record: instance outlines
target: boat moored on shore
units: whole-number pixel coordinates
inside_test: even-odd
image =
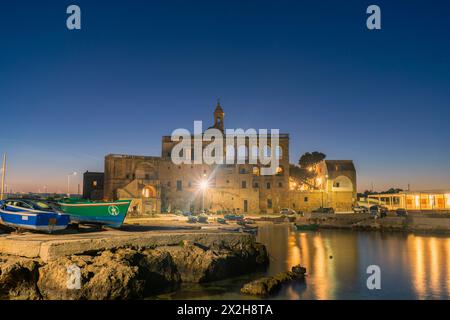
[[[71,222],[86,224],[100,224],[117,228],[122,226],[132,200],[101,201],[93,201],[81,199],[69,198],[65,198],[57,203],[63,212],[70,215]]]
[[[55,210],[45,203],[40,201],[35,201],[27,199],[8,199],[6,200],[0,201],[0,213],[1,223],[8,226],[19,229],[36,230],[50,233],[54,231],[62,230],[66,229],[70,221],[69,215],[64,214]]]

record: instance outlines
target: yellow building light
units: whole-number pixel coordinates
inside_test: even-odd
[[[420,197],[421,196],[417,195],[415,197],[415,204],[416,208],[420,207]]]
[[[446,199],[446,205],[449,206],[450,206],[450,194],[447,194],[445,195]]]

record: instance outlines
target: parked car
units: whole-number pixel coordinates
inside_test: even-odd
[[[382,218],[387,216],[387,208],[380,205],[374,205],[369,208],[370,213],[373,218]]]
[[[369,213],[369,208],[368,208],[364,206],[354,206],[353,208],[353,212],[356,213]]]
[[[280,214],[283,215],[291,215],[296,213],[296,211],[292,209],[288,208],[283,208],[280,210]]]
[[[320,208],[313,210],[312,209],[312,213],[333,213],[335,212],[333,208],[329,207],[320,207]]]
[[[396,211],[396,215],[400,217],[404,217],[408,216],[408,213],[406,209],[402,208],[398,208]]]

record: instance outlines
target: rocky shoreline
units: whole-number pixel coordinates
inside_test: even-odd
[[[207,245],[183,241],[176,245],[152,247],[123,247],[60,257],[49,261],[44,261],[39,258],[29,258],[10,255],[0,255],[0,299],[96,299],[141,299],[150,295],[174,290],[183,282],[199,283],[218,280],[262,270],[269,264],[268,256],[265,245],[246,240],[229,243],[218,242]],[[68,270],[74,266],[80,271],[80,288],[70,288]]]

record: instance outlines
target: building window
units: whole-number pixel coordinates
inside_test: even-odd
[[[279,186],[280,188],[283,186],[282,182],[279,182],[278,184],[278,188]]]
[[[169,157],[171,157],[171,152],[168,152],[167,155]]]
[[[266,185],[267,189],[270,189],[271,187],[271,186],[270,182],[267,182]]]
[[[171,186],[171,182],[169,180],[167,183],[167,187],[170,187]]]
[[[308,197],[304,197],[304,202],[308,202]]]
[[[246,174],[247,173],[246,169],[242,167],[242,168],[239,169],[239,173],[242,174]]]
[[[255,166],[254,166],[252,170],[253,171],[253,175],[259,176],[260,175],[260,171],[259,167]]]
[[[182,191],[182,182],[181,180],[177,180],[176,185],[177,191]]]
[[[295,210],[296,205],[295,207],[295,203],[292,203],[292,206]]]
[[[97,181],[93,181],[92,184],[93,187],[97,187]]]
[[[284,174],[284,170],[283,166],[278,166],[276,170],[276,174],[278,175],[282,175]]]
[[[267,199],[267,206],[270,210],[272,207],[272,199]]]
[[[192,187],[192,183],[190,180],[188,183],[188,187],[191,188]]]
[[[282,157],[282,148],[279,146],[277,146],[275,151],[276,155],[276,159],[280,160]]]
[[[230,181],[228,180],[226,180],[226,182],[228,185]]]
[[[244,190],[246,187],[246,181],[242,181],[241,184],[241,186]]]
[[[145,178],[146,180],[150,179],[150,175],[149,174],[145,174]]]
[[[254,188],[259,188],[259,183],[255,182],[254,184]]]

